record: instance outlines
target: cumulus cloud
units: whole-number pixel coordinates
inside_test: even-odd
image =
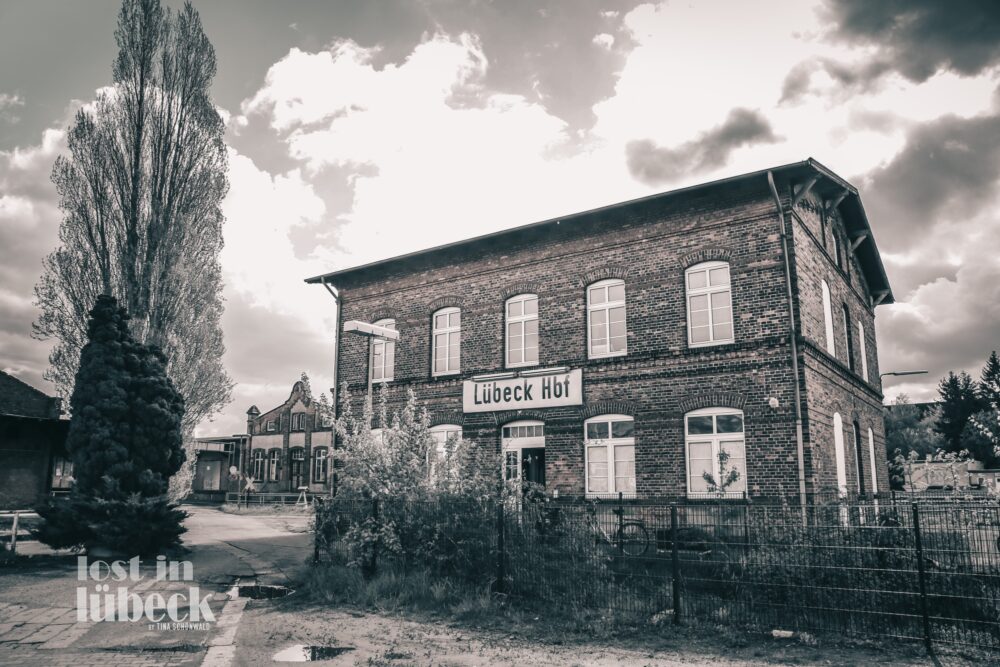
[[[829,27],[826,35],[831,41],[866,50],[864,58],[848,62],[826,57],[818,57],[800,62],[787,75],[782,92],[782,102],[792,103],[813,92],[816,74],[821,73],[839,85],[842,97],[873,89],[889,74],[897,73],[911,82],[923,83],[939,72],[951,72],[963,76],[975,76],[992,69],[1000,62],[1000,3],[984,0],[961,0],[945,3],[938,0],[887,0],[876,2],[865,0],[827,0],[819,14]]]
[[[707,171],[724,166],[728,161],[731,153],[740,148],[760,143],[774,143],[779,140],[767,119],[758,111],[738,108],[731,111],[723,123],[707,131],[696,139],[673,148],[660,147],[650,140],[639,140],[628,143],[626,149],[628,167],[633,176],[641,181],[652,184],[661,184],[675,181],[689,174]]]
[[[892,248],[904,248],[920,242],[928,229],[942,222],[967,220],[975,216],[994,200],[1000,177],[1000,115],[982,115],[969,118],[947,116],[931,122],[914,126],[907,136],[905,147],[886,164],[857,179],[865,193],[865,202],[871,218],[879,223],[880,237],[888,239]]]
[[[13,109],[24,106],[24,100],[19,94],[0,93],[0,120],[12,124],[19,122],[20,117]]]

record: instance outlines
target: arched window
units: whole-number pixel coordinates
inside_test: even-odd
[[[832,356],[836,356],[836,352],[830,291],[828,285],[825,280],[821,280],[822,300],[827,351]]]
[[[843,431],[843,424],[841,415],[836,412],[833,415],[834,443],[835,449],[837,481],[838,493],[842,497],[847,495],[847,485],[846,458]]]
[[[876,454],[873,433],[872,429],[868,427],[867,432],[871,469],[872,491],[874,493],[878,493],[877,467]]]
[[[862,378],[866,381],[868,381],[868,374],[867,357],[866,344],[865,329],[862,323],[859,320],[857,324],[858,329],[859,351]]]
[[[372,339],[372,347],[371,370],[373,382],[385,382],[393,380],[394,376],[395,341]],[[374,324],[392,330],[396,329],[395,319],[384,319],[374,322]]]
[[[857,489],[859,494],[865,494],[864,477],[864,462],[862,438],[859,423],[855,420],[852,424],[852,429],[854,440],[855,454],[857,473]]]
[[[451,307],[436,311],[432,317],[432,373],[435,376],[453,374],[460,372],[461,313],[459,308]]]
[[[747,479],[743,412],[739,410],[728,408],[703,408],[685,414],[685,438],[687,454],[688,493],[694,495],[710,493],[744,493],[747,489]]]
[[[588,341],[588,358],[595,358],[624,355],[627,350],[626,302],[624,281],[619,279],[609,279],[592,284],[587,289]]]
[[[619,493],[634,495],[636,491],[634,422],[631,416],[619,415],[602,415],[585,420],[584,427],[586,482],[586,494],[591,495]]]
[[[255,481],[264,481],[264,476],[265,470],[264,466],[265,452],[261,449],[255,449],[252,453],[252,476]]]
[[[461,426],[453,424],[444,424],[435,426],[430,429],[431,436],[434,441],[434,450],[428,453],[428,473],[432,476],[437,465],[445,460],[448,452],[449,442],[453,448],[455,442],[462,438],[462,430]]]
[[[375,428],[370,430],[371,437],[373,442],[379,444],[384,444],[384,433],[383,429],[379,428]]]
[[[729,265],[725,262],[713,261],[698,264],[687,269],[685,276],[686,284],[689,346],[700,346],[720,344],[734,341],[730,275]]]
[[[279,481],[280,475],[281,449],[274,449],[269,452],[268,471],[268,479],[271,481]]]
[[[505,304],[506,358],[507,367],[529,366],[538,364],[539,358],[538,323],[538,296],[533,294],[522,294],[509,298]]]
[[[846,303],[842,304],[844,327],[844,332],[846,343],[846,349],[848,366],[852,372],[855,368],[855,365],[853,351],[853,339],[851,333],[851,321],[849,308]]]
[[[313,464],[312,479],[314,483],[325,483],[327,480],[327,449],[323,447],[313,449]]]

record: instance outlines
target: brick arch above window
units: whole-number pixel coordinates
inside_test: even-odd
[[[629,273],[629,267],[618,265],[608,265],[603,267],[589,271],[580,278],[577,282],[578,287],[583,288],[600,281],[610,279],[614,279],[627,280]]]
[[[691,411],[703,408],[716,407],[723,407],[743,410],[746,404],[746,395],[738,392],[713,392],[691,396],[682,400],[679,405],[681,412],[685,414]]]
[[[442,425],[464,425],[465,415],[460,411],[454,410],[440,411],[434,410],[430,416],[430,427]]]
[[[399,318],[397,313],[394,309],[388,308],[380,308],[375,310],[369,311],[366,321],[372,323],[382,320],[392,319],[398,322]]]
[[[455,295],[445,295],[432,300],[428,305],[428,311],[432,314],[438,310],[451,307],[463,309],[463,300],[461,296]]]
[[[604,400],[600,401],[588,402],[584,407],[582,411],[582,415],[584,419],[588,419],[597,416],[608,414],[617,414],[635,417],[638,411],[636,406],[633,402],[625,400]]]
[[[681,266],[685,269],[700,263],[710,261],[714,261],[731,262],[732,250],[728,248],[720,247],[705,247],[683,255],[680,259]]]
[[[540,294],[539,285],[534,282],[523,281],[511,284],[502,290],[501,295],[504,301],[521,294]]]
[[[491,413],[498,427],[514,421],[527,420],[536,420],[544,422],[552,418],[551,414],[547,416],[544,412],[536,410],[528,409],[524,410],[506,411]]]

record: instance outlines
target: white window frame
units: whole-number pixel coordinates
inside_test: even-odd
[[[521,482],[521,450],[528,448],[545,448],[545,425],[543,421],[537,420],[520,420],[504,424],[501,428],[502,457],[501,462],[503,479],[509,482]],[[506,436],[506,429],[522,426],[529,427],[541,427],[541,435],[535,434],[520,436]],[[507,479],[508,461],[508,453],[516,452],[516,477]]]
[[[839,412],[833,412],[833,419],[835,459],[838,493],[840,497],[846,497],[848,492],[847,483],[846,456],[844,438],[843,420]]]
[[[280,449],[273,449],[268,452],[267,460],[268,476],[268,481],[273,482],[280,481],[281,453],[282,453]]]
[[[743,448],[743,465],[740,478],[727,493],[744,495],[749,489],[748,479],[749,473],[747,459],[746,430],[746,420],[744,412],[740,409],[717,407],[709,407],[690,411],[684,415],[685,467],[685,484],[688,496],[696,498],[717,497],[719,492],[705,491],[694,491],[691,487],[691,445],[695,442],[709,442],[711,446],[712,475],[714,479],[720,480],[719,454],[723,441],[729,442],[740,440]],[[716,416],[740,415],[743,426],[742,433],[718,433]],[[688,434],[688,418],[693,417],[702,417],[711,415],[713,424],[713,434]]]
[[[371,338],[371,351],[369,361],[369,371],[373,383],[382,383],[394,381],[395,341],[384,340],[377,338]],[[396,331],[396,323],[394,319],[386,318],[374,322],[374,326],[379,326]],[[386,364],[387,351],[392,351],[393,360],[391,364]],[[375,361],[377,357],[381,357],[381,364],[377,367]]]
[[[873,432],[870,426],[867,430],[869,450],[871,466],[872,490],[873,495],[878,493],[877,467],[877,463]]]
[[[291,430],[293,431],[304,430],[305,428],[304,422],[305,412],[299,412],[297,413],[292,413],[291,418]]]
[[[512,296],[504,302],[504,317],[505,363],[508,368],[535,366],[539,364],[540,354],[540,320],[538,310],[538,294],[525,293]],[[537,343],[535,354],[536,358],[532,361],[525,361],[527,348],[524,344],[526,337],[524,333],[526,323],[531,321],[538,323]],[[509,331],[511,324],[520,324],[522,347],[522,362],[511,362],[511,352]],[[523,303],[533,300],[536,302],[535,314],[523,315]],[[510,305],[518,302],[522,303],[522,315],[510,316]]]
[[[869,380],[868,371],[865,328],[860,319],[857,322],[859,341],[859,351],[861,366],[861,373],[862,377],[866,382]]]
[[[262,449],[254,449],[251,454],[251,470],[252,476],[256,482],[267,481],[263,479],[266,470],[265,462],[266,456],[266,452]]]
[[[267,420],[266,423],[266,431],[269,432],[275,432],[276,430],[276,425],[275,420]]]
[[[447,307],[435,311],[432,315],[432,326],[431,339],[432,353],[431,364],[432,376],[436,377],[456,374],[460,373],[461,361],[461,310],[457,307]],[[438,371],[438,349],[437,340],[438,336],[444,336],[447,340],[445,347],[446,352],[445,365],[445,370]],[[437,320],[441,316],[448,317],[448,325],[444,327],[438,327]],[[453,367],[451,351],[454,344],[458,351]],[[451,326],[451,316],[456,314],[459,316],[459,324]]]
[[[444,461],[447,456],[447,443],[453,438],[459,440],[463,437],[461,425],[452,424],[440,424],[429,428],[430,434],[435,443],[433,451],[428,451],[428,475],[433,478],[435,468],[438,463]]]
[[[636,497],[636,490],[637,485],[634,426],[634,418],[628,415],[616,414],[594,416],[584,421],[584,429],[585,465],[584,469],[585,481],[585,492],[588,497],[596,497],[612,495],[616,495],[619,491],[617,483],[616,459],[615,454],[618,447],[632,447],[632,463],[633,469],[631,491],[622,491],[623,497],[630,498]],[[596,491],[591,489],[590,459],[592,449],[604,448],[605,452],[607,469],[607,491]],[[633,435],[629,437],[613,437],[612,422],[633,422]],[[595,423],[607,423],[609,438],[590,440],[588,426]]]
[[[687,316],[688,347],[705,347],[731,343],[735,342],[735,318],[732,294],[732,273],[730,263],[722,261],[711,261],[700,263],[687,268],[684,275],[685,299],[685,304]],[[692,298],[697,296],[706,296],[708,303],[708,323],[709,341],[694,342],[691,303]],[[731,335],[727,338],[716,338],[712,301],[713,294],[728,293],[729,297],[730,323]],[[729,276],[729,281],[727,285],[712,286],[710,282],[710,274],[711,270],[725,267]],[[690,288],[691,275],[699,273],[705,273],[705,287]]]
[[[836,358],[836,348],[833,321],[831,297],[829,287],[825,280],[821,280],[822,303],[823,309],[827,352],[832,356]]]
[[[588,358],[593,359],[623,356],[627,355],[627,298],[624,279],[605,279],[589,285],[586,290],[587,310],[587,342]],[[611,351],[611,310],[619,308],[625,313],[623,322],[625,326],[624,346],[620,351]],[[604,335],[606,343],[606,352],[595,352],[592,338],[593,328],[593,315],[598,312],[604,312],[605,319],[604,326]],[[610,287],[622,286],[622,299],[613,301],[610,300]],[[593,304],[592,294],[593,290],[603,290],[605,298],[603,303]]]
[[[328,452],[326,447],[318,447],[313,449],[312,456],[312,468],[310,478],[312,483],[326,483],[328,476]],[[317,471],[321,468],[322,466],[322,478],[320,479]]]

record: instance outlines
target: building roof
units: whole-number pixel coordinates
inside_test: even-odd
[[[798,184],[804,184],[818,176],[814,190],[829,198],[845,194],[838,206],[850,236],[866,235],[866,239],[857,247],[856,254],[872,293],[881,295],[880,303],[887,304],[894,301],[890,285],[879,254],[871,228],[856,188],[814,159],[809,158],[803,161],[668,191],[567,215],[527,224],[459,241],[404,254],[307,278],[305,282],[311,284],[332,284],[333,279],[359,276],[394,267],[411,259],[426,258],[457,249],[478,247],[511,240],[544,228],[657,200],[677,197],[712,188],[765,178],[769,172]]]
[[[61,402],[59,398],[50,396],[26,383],[18,378],[4,371],[0,371],[0,414],[45,419],[57,419],[61,411]]]

